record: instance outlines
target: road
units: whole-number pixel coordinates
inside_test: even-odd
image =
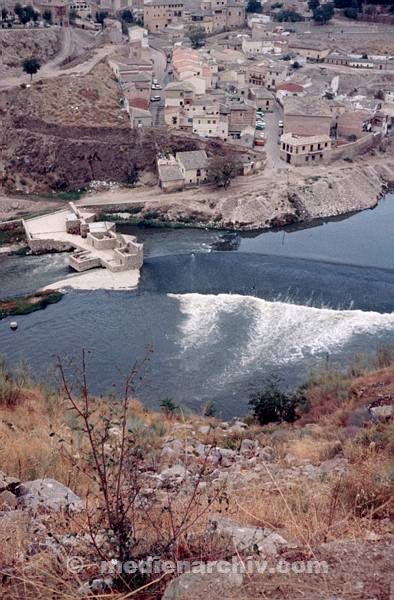
[[[290,167],[285,162],[280,159],[279,130],[278,124],[280,119],[282,119],[281,113],[277,107],[275,107],[274,112],[270,113],[269,112],[265,113],[264,120],[266,124],[265,131],[265,135],[266,143],[264,147],[266,154],[266,158],[265,175],[274,175],[279,169],[286,170]]]
[[[63,35],[61,51],[50,61],[41,67],[38,76],[41,79],[48,79],[57,77],[63,75],[83,76],[89,73],[97,63],[114,51],[114,46],[109,44],[96,48],[92,47],[91,49],[85,48],[86,61],[83,61],[84,52],[80,55],[81,63],[77,65],[67,68],[60,68],[67,58],[71,56],[78,58],[76,51],[80,46],[80,42],[77,38],[77,34],[73,28],[69,27],[61,29]],[[30,76],[23,73],[19,76],[15,77],[3,78],[0,83],[0,90],[10,89],[19,85],[30,82]]]
[[[164,89],[169,80],[169,76],[167,72],[167,63],[166,56],[164,52],[151,47],[151,56],[153,64],[153,69],[154,75],[158,80],[163,90],[152,90],[152,96],[156,95],[160,95],[161,99],[160,102],[150,102],[150,108],[153,118],[153,127],[159,127],[164,125],[164,116],[165,98]]]

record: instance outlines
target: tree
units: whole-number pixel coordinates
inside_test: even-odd
[[[8,15],[8,11],[7,8],[3,7],[1,10],[1,15],[2,21],[5,21],[6,20]]]
[[[133,12],[129,9],[124,9],[121,13],[121,19],[127,23],[134,23],[134,17]]]
[[[358,11],[357,8],[353,7],[348,7],[350,8],[345,8],[344,13],[343,13],[346,18],[353,19],[357,19],[358,15]]]
[[[275,18],[277,21],[282,22],[294,22],[303,21],[305,20],[303,16],[295,10],[289,10],[283,10],[278,13]]]
[[[278,377],[270,376],[267,381],[264,388],[260,391],[250,395],[249,406],[252,408],[253,414],[260,424],[263,425],[273,422],[279,422],[283,421],[290,422],[294,422],[298,417],[297,408],[303,405],[306,401],[304,395],[299,391],[291,393],[283,392],[280,388],[281,381]]]
[[[15,15],[19,17],[20,19],[20,15],[23,10],[22,5],[20,3],[16,3],[14,7],[14,11]]]
[[[33,75],[37,73],[41,67],[41,66],[39,62],[36,58],[32,57],[31,58],[25,59],[22,64],[23,71],[28,74],[29,74],[31,79],[32,81]]]
[[[230,157],[221,156],[217,155],[212,158],[209,163],[208,172],[208,178],[215,183],[216,186],[221,187],[227,188],[230,184],[232,179],[236,177],[238,170],[238,165],[236,160]]]
[[[329,2],[318,7],[313,11],[313,18],[315,22],[322,25],[327,23],[333,16],[335,11],[333,3]]]
[[[320,6],[320,1],[318,0],[308,0],[308,7],[312,12]]]
[[[78,17],[78,13],[76,9],[70,9],[69,14],[70,23],[75,23],[75,22]]]
[[[376,98],[374,99],[383,100],[385,99],[385,95],[383,90],[380,89],[379,91],[378,89],[374,96]]]
[[[96,11],[95,19],[97,23],[101,24],[102,28],[104,27],[104,21],[108,16],[108,12],[106,11],[98,11],[97,13]]]
[[[251,13],[262,13],[262,6],[260,1],[258,0],[248,0],[248,2],[246,8],[246,12]]]
[[[188,32],[188,36],[191,42],[192,48],[197,48],[201,47],[204,43],[205,37],[206,37],[206,33],[204,29],[200,26],[191,26]]]
[[[44,21],[48,23],[48,24],[52,22],[52,13],[49,9],[45,9],[42,16],[43,16]]]
[[[32,21],[35,23],[38,21],[40,15],[39,14],[37,11],[33,10],[31,16]]]

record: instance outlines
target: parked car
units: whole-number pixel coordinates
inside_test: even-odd
[[[158,84],[154,84],[154,82],[151,87],[152,90],[161,90],[162,88],[162,86]]]
[[[150,101],[153,102],[157,102],[161,100],[161,96],[159,95],[153,95],[155,96],[151,96]]]
[[[157,85],[159,83],[157,78],[153,78],[152,83]]]
[[[260,125],[256,125],[256,131],[263,131],[264,127],[265,126]]]
[[[264,146],[265,144],[265,139],[263,138],[256,138],[254,144],[256,146]]]
[[[280,120],[278,124],[279,128],[283,128],[284,126],[284,124],[282,120]]]

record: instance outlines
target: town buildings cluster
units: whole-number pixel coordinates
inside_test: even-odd
[[[192,7],[183,0],[96,0],[91,3],[85,0],[77,6],[73,0],[75,10],[85,13],[105,12],[100,33],[105,43],[116,46],[109,60],[122,92],[124,109],[129,113],[131,128],[143,131],[148,128],[160,127],[196,139],[216,138],[226,143],[239,145],[240,150],[267,151],[267,140],[275,138],[269,149],[285,164],[297,167],[330,162],[339,158],[349,158],[377,146],[389,132],[394,118],[394,87],[390,83],[376,94],[341,91],[341,80],[346,79],[346,75],[357,71],[394,74],[394,59],[389,53],[372,55],[351,53],[331,43],[329,37],[318,39],[277,24],[272,18],[275,10],[265,10],[263,14],[246,13],[245,0],[201,0]],[[186,184],[204,183],[207,179],[204,153],[199,151],[183,156],[158,157],[158,171],[163,175],[160,180],[163,188],[179,189]],[[41,11],[51,4],[56,16],[62,13],[60,6],[67,3],[66,16],[72,4],[66,0],[39,0]],[[143,26],[128,25],[116,16],[128,8],[136,19],[143,21]],[[195,27],[201,32],[201,40],[193,41],[190,32]],[[154,53],[161,55],[161,60],[152,58]],[[192,175],[189,167],[195,161]]]

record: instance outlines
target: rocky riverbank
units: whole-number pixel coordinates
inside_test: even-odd
[[[156,189],[137,188],[130,190],[117,189],[83,197],[81,205],[94,209],[120,221],[155,225],[178,224],[199,227],[226,228],[245,230],[263,229],[283,226],[295,223],[307,223],[320,218],[328,218],[374,207],[384,191],[394,186],[394,157],[388,152],[382,156],[371,156],[353,163],[343,162],[339,165],[309,169],[296,169],[278,172],[276,180],[263,174],[237,178],[227,190],[219,190],[207,185],[173,194],[165,194]]]

